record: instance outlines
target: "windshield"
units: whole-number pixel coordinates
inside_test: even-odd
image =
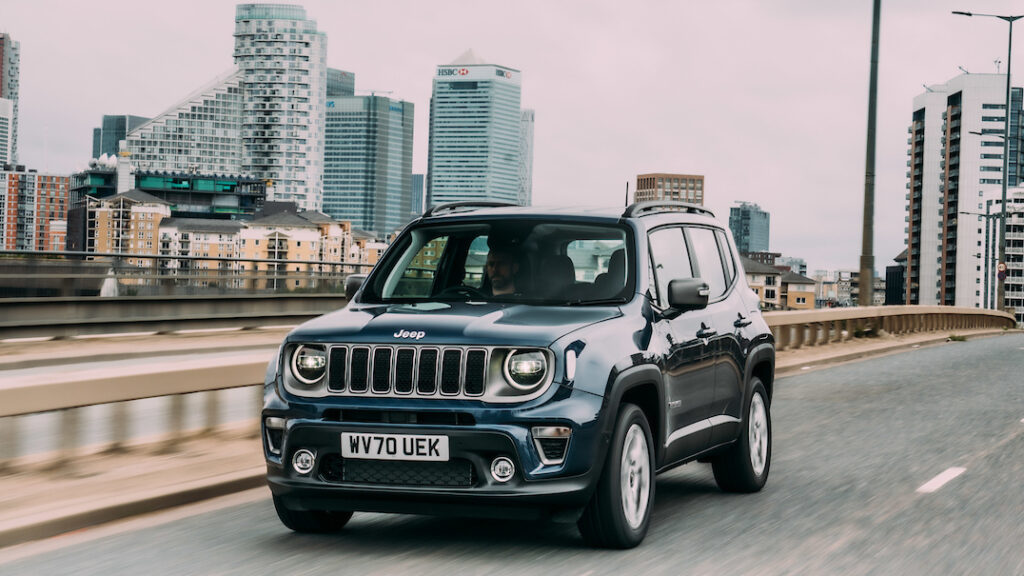
[[[416,227],[401,238],[375,272],[362,297],[367,302],[498,301],[558,305],[611,304],[627,301],[634,288],[627,227],[615,224],[579,224],[549,221],[518,220],[480,223],[449,223]]]

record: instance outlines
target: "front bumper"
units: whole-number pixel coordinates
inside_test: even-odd
[[[343,510],[489,517],[574,519],[589,500],[603,464],[608,441],[601,422],[603,398],[556,384],[551,393],[524,406],[488,406],[478,402],[373,398],[327,398],[316,401],[289,399],[288,404],[273,392],[263,413],[263,436],[268,482],[274,495],[290,508],[301,510]],[[345,432],[446,435],[449,443],[449,463],[360,460],[341,458],[341,434]],[[532,426],[570,426],[572,433],[563,463],[543,465],[530,433]],[[515,475],[506,482],[495,481],[490,472],[492,460],[503,455],[515,464]],[[313,471],[300,475],[291,465],[292,455],[301,448],[316,454]],[[284,431],[275,438],[279,455],[270,451],[272,442],[265,428],[268,416],[286,419]],[[438,422],[437,415],[446,415],[453,423],[425,425],[421,422]],[[377,422],[367,422],[367,414],[380,415]]]

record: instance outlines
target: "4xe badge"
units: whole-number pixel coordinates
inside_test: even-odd
[[[394,338],[402,338],[419,340],[425,337],[425,331],[418,331],[398,330],[393,335]]]

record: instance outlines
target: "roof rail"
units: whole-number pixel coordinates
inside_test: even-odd
[[[519,205],[504,202],[488,201],[462,201],[436,205],[428,209],[422,216],[424,218],[435,216],[445,213],[460,211],[469,211],[464,209],[510,207],[515,207]]]
[[[703,214],[714,218],[714,213],[710,210],[700,205],[676,201],[664,200],[658,200],[656,201],[647,201],[635,202],[627,207],[621,217],[626,218],[637,217],[656,213],[677,211],[698,214]]]

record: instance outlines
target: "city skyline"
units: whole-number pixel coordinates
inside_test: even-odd
[[[705,174],[712,194],[704,201],[724,221],[734,200],[755,201],[774,215],[773,249],[808,260],[810,268],[856,269],[859,252],[871,5],[823,5],[804,1],[771,7],[745,2],[708,6],[617,5],[612,3],[522,4],[515,11],[477,10],[471,2],[401,3],[397,6],[345,6],[312,0],[298,3],[330,38],[327,63],[355,73],[366,90],[388,91],[427,110],[434,67],[469,47],[527,75],[521,106],[537,110],[543,119],[535,135],[534,204],[621,204],[623,184],[639,173],[658,170]],[[91,131],[104,114],[156,115],[231,65],[234,2],[177,3],[171,11],[110,1],[101,12],[67,2],[15,2],[7,4],[1,29],[21,44],[20,162],[41,171],[71,173],[89,161]],[[920,85],[944,82],[961,66],[972,72],[995,72],[994,60],[1006,60],[1006,25],[996,20],[953,17],[949,11],[974,8],[966,3],[915,1],[883,6],[880,51],[878,166],[876,181],[875,262],[879,271],[904,248],[906,119]],[[416,118],[413,173],[426,172],[427,114]],[[116,23],[117,35],[96,35],[79,50],[53,38],[76,37],[84,30],[102,30]],[[983,10],[996,13],[1021,9],[1010,2],[990,2]],[[1018,57],[1014,85],[1024,85]],[[72,99],[61,86],[77,86]],[[388,30],[365,24],[387,21]],[[146,71],[136,77],[113,71]],[[37,15],[50,14],[44,27]]]

